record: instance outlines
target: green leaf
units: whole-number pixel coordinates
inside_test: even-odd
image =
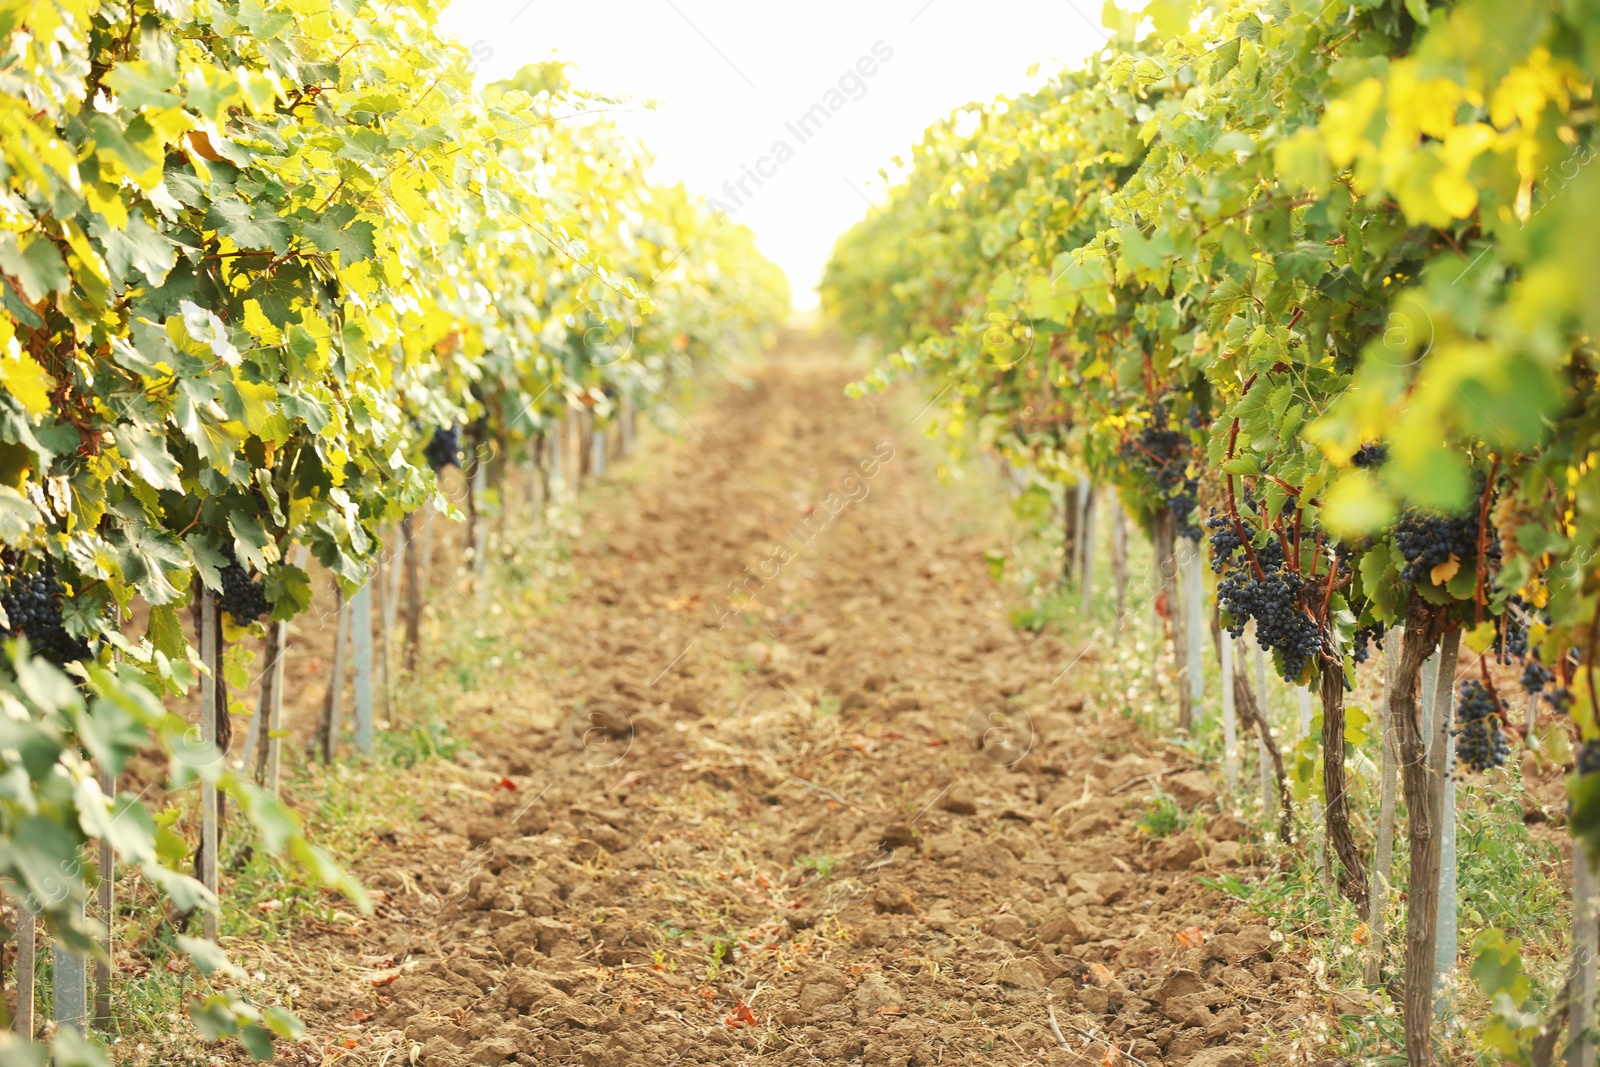
[[[28,300],[38,302],[50,293],[66,289],[70,281],[65,261],[54,244],[45,236],[30,233],[18,234],[8,231],[0,231],[0,269],[17,281]]]
[[[0,484],[0,541],[13,547],[22,548],[27,546],[32,530],[42,521],[42,517],[34,505],[9,485]]]
[[[250,205],[235,197],[221,197],[212,201],[205,217],[205,225],[228,237],[244,249],[272,249],[280,253],[287,251],[289,230],[284,221],[273,214],[257,215]]]
[[[266,1061],[273,1059],[275,1055],[274,1037],[271,1031],[256,1023],[250,1023],[239,1032],[239,1039],[251,1057],[257,1060]]]
[[[375,253],[375,228],[371,222],[355,219],[356,211],[352,205],[340,204],[325,212],[320,219],[301,225],[301,232],[321,252],[339,254],[343,265],[350,265],[373,257]]]
[[[165,437],[151,432],[137,423],[128,422],[117,425],[113,431],[118,450],[128,462],[134,473],[154,488],[177,492],[182,491],[179,466],[167,451]]]
[[[117,64],[104,78],[104,83],[117,93],[121,106],[136,110],[148,107],[161,109],[181,106],[182,100],[170,91],[178,82],[176,70],[146,61],[125,61]]]
[[[290,1041],[299,1041],[305,1032],[304,1023],[289,1010],[279,1007],[269,1007],[263,1013],[264,1022],[277,1036]]]
[[[234,978],[243,978],[244,971],[230,962],[222,948],[210,940],[178,934],[175,939],[178,948],[192,959],[202,975],[209,976],[216,973],[221,973]]]
[[[153,286],[162,286],[177,260],[176,246],[167,238],[153,229],[139,212],[129,214],[127,226],[120,230],[111,227],[98,218],[91,226],[91,231],[102,242],[108,265],[117,281],[127,285],[130,267],[138,269]]]

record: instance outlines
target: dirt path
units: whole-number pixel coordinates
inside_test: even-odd
[[[455,785],[428,799],[429,823],[395,829],[392,847],[360,874],[378,890],[379,913],[356,931],[297,934],[300,1004],[315,1047],[369,1065],[754,1063],[1239,1065],[1290,1060],[1275,1040],[1309,1012],[1327,1012],[1278,936],[1196,884],[1196,870],[1250,861],[1236,821],[1214,816],[1205,831],[1156,840],[1135,829],[1155,779],[1190,806],[1211,800],[1209,779],[1111,713],[1103,720],[1058,678],[1080,650],[1012,630],[969,521],[954,512],[903,417],[841,395],[847,376],[826,353],[792,351],[695,412],[684,445],[652,461],[655,477],[599,507],[575,562],[580,587],[535,633],[508,638],[533,652],[540,669],[505,684],[518,697],[493,711]],[[728,591],[746,586],[754,600],[741,611]],[[1137,1060],[1110,1057],[1107,1037]]]

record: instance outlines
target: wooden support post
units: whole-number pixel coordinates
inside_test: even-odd
[[[321,757],[324,763],[331,763],[337,752],[342,723],[343,695],[345,675],[347,610],[342,588],[335,584],[336,610],[334,617],[335,633],[333,662],[324,701],[323,715],[318,740]]]
[[[490,601],[490,593],[488,572],[489,562],[489,534],[488,523],[483,523],[480,529],[479,541],[472,561],[475,591],[480,613],[487,614]],[[487,463],[480,460],[474,471],[469,490],[475,509],[483,507],[488,479]]]
[[[357,749],[363,754],[370,754],[373,744],[374,718],[373,671],[372,587],[376,578],[369,578],[350,599],[351,654],[354,660],[354,695],[356,726],[355,732]]]
[[[1095,491],[1086,476],[1080,483],[1079,497],[1081,512],[1079,527],[1080,533],[1080,608],[1085,619],[1091,619],[1092,603],[1095,518],[1094,506],[1096,497]]]
[[[566,421],[565,409],[556,415],[548,432],[548,463],[546,473],[546,480],[549,490],[545,503],[549,503],[562,493],[566,482],[566,451],[565,447]]]
[[[1580,840],[1575,840],[1573,851],[1573,882],[1572,927],[1573,963],[1569,980],[1571,995],[1568,1011],[1568,1067],[1595,1067],[1597,1056],[1595,1033],[1597,987],[1597,958],[1600,954],[1600,925],[1596,922],[1600,909],[1600,878],[1597,878],[1593,860]]]
[[[206,746],[219,746],[219,725],[217,711],[217,699],[222,680],[220,665],[216,599],[211,590],[200,585],[201,604],[200,627],[201,658],[206,671],[201,676],[200,708],[202,739]],[[201,846],[200,882],[215,896],[218,892],[220,834],[218,796],[214,780],[203,777],[201,783]],[[205,938],[215,941],[218,935],[218,914],[216,908],[206,908],[203,921]]]
[[[406,671],[413,674],[417,667],[417,659],[420,647],[420,625],[422,612],[420,555],[416,530],[416,513],[412,512],[402,517],[401,524],[406,585]]]
[[[1183,588],[1182,602],[1183,634],[1186,650],[1184,669],[1184,681],[1188,699],[1180,704],[1180,728],[1186,731],[1193,731],[1195,711],[1204,705],[1204,663],[1202,637],[1203,615],[1203,582],[1201,572],[1202,558],[1197,544],[1185,537],[1176,537],[1176,554],[1179,559]]]
[[[1128,536],[1127,516],[1118,496],[1111,497],[1112,517],[1112,573],[1115,595],[1117,623],[1113,636],[1113,644],[1117,643],[1127,624]]]

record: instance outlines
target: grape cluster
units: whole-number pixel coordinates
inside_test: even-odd
[[[1402,580],[1414,584],[1432,581],[1431,572],[1435,566],[1449,561],[1453,555],[1460,562],[1476,557],[1479,524],[1477,511],[1465,515],[1452,517],[1417,512],[1407,515],[1395,529],[1395,543],[1406,563],[1401,572]]]
[[[436,473],[450,466],[459,466],[462,452],[460,427],[453,425],[449,427],[437,428],[425,449],[425,458],[429,465]]]
[[[1510,752],[1510,745],[1502,730],[1497,702],[1482,683],[1476,680],[1467,680],[1460,685],[1456,716],[1456,757],[1464,766],[1479,772],[1504,765]]]
[[[247,626],[269,612],[270,607],[261,582],[252,580],[250,574],[238,562],[231,562],[220,571],[222,590],[218,603],[220,608],[231,617],[235,625]]]
[[[1302,579],[1282,566],[1281,561],[1269,568],[1264,554],[1259,555],[1265,575],[1259,579],[1247,562],[1236,562],[1230,566],[1218,586],[1218,602],[1228,612],[1230,633],[1236,638],[1241,637],[1249,620],[1255,619],[1257,640],[1264,649],[1276,650],[1281,654],[1284,677],[1291,679],[1299,678],[1310,661],[1323,648],[1320,627],[1300,603]]]
[[[1508,603],[1503,615],[1495,617],[1496,636],[1494,647],[1497,661],[1503,664],[1510,664],[1516,659],[1521,659],[1527,656],[1529,650],[1527,625],[1520,611],[1521,601],[1514,596]]]
[[[1531,694],[1542,692],[1546,685],[1555,679],[1554,673],[1535,657],[1527,660],[1521,680],[1521,684],[1524,691]]]
[[[1353,636],[1353,658],[1356,663],[1365,663],[1369,657],[1370,651],[1370,644],[1375,641],[1381,644],[1386,629],[1382,622],[1376,622],[1371,625],[1357,629]]]
[[[1186,436],[1178,430],[1170,427],[1169,413],[1162,404],[1152,406],[1151,416],[1139,433],[1136,445],[1125,446],[1124,457],[1144,470],[1163,493],[1174,516],[1177,535],[1198,541],[1202,535],[1201,529],[1194,521],[1198,506],[1198,479],[1188,476],[1188,451]]]
[[[1568,714],[1575,699],[1573,694],[1569,688],[1562,686],[1555,686],[1545,696],[1546,701],[1550,704],[1557,714]]]
[[[33,653],[60,665],[93,657],[89,644],[67,632],[62,623],[61,605],[64,589],[51,571],[47,569],[28,574],[12,573],[5,576],[0,592],[0,601],[10,622],[9,628],[0,631],[0,638],[8,639],[25,635]]]
[[[1352,457],[1351,461],[1354,466],[1360,468],[1375,468],[1381,466],[1387,458],[1387,447],[1380,443],[1368,443],[1361,445]]]
[[[1212,532],[1209,540],[1212,551],[1212,567],[1215,572],[1220,574],[1228,565],[1233,555],[1242,545],[1237,526],[1231,518],[1217,514],[1213,507],[1205,524]]]
[[[1600,772],[1600,740],[1589,739],[1582,743],[1577,754],[1576,765],[1577,772],[1581,775],[1585,775]]]

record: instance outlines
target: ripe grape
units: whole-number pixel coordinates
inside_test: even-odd
[[[1530,658],[1527,662],[1521,680],[1521,684],[1524,691],[1531,694],[1541,692],[1548,683],[1554,680],[1554,673],[1536,658]]]
[[[247,626],[270,611],[270,604],[265,595],[263,583],[253,580],[247,571],[238,562],[231,562],[220,571],[222,590],[218,602],[219,608],[227,613],[237,626]]]
[[[1475,510],[1466,515],[1452,517],[1416,512],[1407,515],[1395,530],[1395,543],[1406,563],[1401,572],[1401,580],[1414,584],[1432,581],[1431,573],[1436,566],[1446,563],[1454,556],[1462,565],[1477,556],[1478,516]]]
[[[1236,525],[1232,519],[1226,516],[1218,516],[1214,507],[1206,521],[1206,527],[1213,531],[1209,539],[1212,551],[1212,567],[1215,572],[1220,574],[1226,567],[1233,555],[1242,545]]]
[[[33,652],[59,665],[91,658],[93,654],[88,643],[68,633],[63,626],[61,608],[64,589],[51,570],[47,567],[31,574],[10,573],[5,576],[0,592],[0,601],[10,622],[9,627],[0,631],[0,636],[7,639],[25,635]]]
[[[1186,436],[1177,429],[1170,428],[1170,415],[1165,405],[1158,403],[1151,407],[1150,417],[1140,431],[1135,442],[1124,446],[1123,455],[1130,463],[1144,471],[1162,493],[1175,519],[1177,535],[1197,542],[1202,535],[1201,528],[1193,522],[1198,506],[1198,479],[1188,476],[1189,446]]]
[[[1576,762],[1576,768],[1580,776],[1600,772],[1600,740],[1589,739],[1583,742],[1579,749]]]
[[[1282,565],[1281,549],[1275,563],[1269,567],[1266,553],[1257,553],[1265,574],[1259,578],[1246,559],[1231,559],[1218,586],[1218,603],[1227,613],[1230,633],[1236,638],[1241,637],[1250,619],[1255,620],[1257,640],[1264,649],[1277,651],[1281,657],[1284,676],[1291,679],[1299,678],[1308,664],[1323,648],[1321,628],[1301,603],[1302,579]]]
[[[1352,457],[1351,461],[1354,466],[1360,468],[1375,468],[1381,466],[1387,458],[1387,448],[1384,444],[1372,442],[1363,444]]]
[[[1501,726],[1498,703],[1482,683],[1476,680],[1467,680],[1460,685],[1456,716],[1456,754],[1459,761],[1471,770],[1482,771],[1503,766],[1511,750]]]
[[[462,452],[461,443],[461,435],[459,425],[437,428],[425,449],[425,459],[436,473],[451,465],[459,467]]]
[[[1375,640],[1381,643],[1385,630],[1384,623],[1376,622],[1371,625],[1357,629],[1353,636],[1353,658],[1356,663],[1364,663],[1369,657],[1369,643]]]

